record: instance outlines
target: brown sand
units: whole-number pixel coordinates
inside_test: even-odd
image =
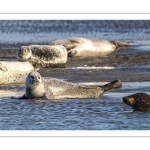
[[[135,82],[150,81],[150,68],[142,67],[143,65],[147,65],[147,67],[150,63],[150,53],[146,52],[126,54],[118,53],[120,51],[111,54],[111,55],[101,58],[93,58],[85,59],[73,58],[69,58],[65,68],[60,68],[42,69],[39,71],[43,76],[47,76],[66,79],[75,82],[97,82],[99,81],[104,82],[108,82],[117,79],[119,79],[124,82]],[[111,67],[113,66],[117,68],[115,69],[69,69],[67,68],[76,67],[93,67],[91,66],[98,67],[102,67],[106,66]]]

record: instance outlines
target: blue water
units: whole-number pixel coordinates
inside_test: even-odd
[[[66,100],[53,100],[49,101],[43,100],[39,101],[35,101],[12,99],[9,97],[14,96],[21,96],[24,92],[24,86],[23,84],[20,89],[17,85],[10,87],[0,87],[0,130],[150,130],[150,112],[134,112],[132,108],[123,103],[122,97],[137,92],[145,92],[150,94],[150,82],[133,83],[135,82],[124,82],[122,88],[104,94],[101,99],[84,99]],[[4,21],[0,20],[0,36],[1,34],[0,43],[2,45],[1,49],[7,51],[19,48],[17,44],[22,43],[24,44],[29,43],[39,44],[48,43],[53,40],[77,36],[78,37],[101,38],[111,40],[123,40],[132,42],[138,47],[131,52],[146,51],[150,51],[150,35],[149,37],[150,29],[150,21],[132,21],[112,20],[107,21],[101,20],[90,21],[83,20],[76,21],[70,20],[67,21],[63,20],[56,21],[44,20],[36,20],[32,21],[22,20],[8,20]],[[64,77],[67,81],[68,76]],[[91,82],[93,82],[91,78]]]

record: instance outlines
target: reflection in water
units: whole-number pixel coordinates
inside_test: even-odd
[[[149,69],[150,67],[150,65],[144,65],[140,66],[127,66],[117,67],[109,66],[101,67],[91,66],[93,67],[88,66],[84,67],[85,66],[81,67],[68,67],[65,69],[70,69],[79,70],[77,69],[85,70],[83,69],[87,70],[91,70],[89,69],[93,70],[91,69],[95,70],[94,69],[96,70],[101,69],[123,69],[127,68],[128,69],[133,69],[131,68],[136,69],[147,69],[145,68]]]
[[[116,67],[107,67],[109,66],[101,67],[96,67],[94,66],[90,67],[86,66],[88,67],[69,67],[66,69],[116,69]]]

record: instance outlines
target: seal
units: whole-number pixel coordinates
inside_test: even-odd
[[[132,107],[135,111],[150,111],[150,95],[149,95],[145,93],[135,93],[137,94],[133,94],[128,96],[123,97],[123,102],[128,105]]]
[[[34,67],[28,62],[24,62],[12,61],[0,61],[0,85],[11,84],[16,84],[25,83],[27,75],[32,71],[34,71]]]
[[[29,73],[26,79],[25,90],[25,94],[21,97],[18,99],[27,99],[42,98],[50,100],[55,99],[69,99],[88,98],[99,98],[106,92],[112,89],[119,88],[123,85],[122,84],[120,80],[116,80],[109,83],[103,86],[90,86],[86,85],[86,86],[65,81],[53,78],[42,78],[40,74],[38,72],[32,71],[34,72]]]
[[[65,67],[65,65],[67,61],[67,51],[65,47],[61,45],[56,45],[52,46],[46,45],[32,45],[28,46],[23,46],[18,50],[17,57],[18,61],[28,61],[34,66],[35,70],[41,67],[45,68],[46,67]]]
[[[117,50],[122,47],[126,46],[130,46],[131,44],[127,42],[111,41],[101,39],[97,39],[83,38],[74,37],[72,38],[65,39],[53,41],[48,44],[51,45],[62,45],[66,48],[68,52],[68,56],[71,57],[103,57]]]

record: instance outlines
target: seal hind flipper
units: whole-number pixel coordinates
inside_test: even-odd
[[[111,82],[103,86],[102,86],[104,90],[104,92],[106,92],[112,89],[117,88],[121,88],[122,86],[122,84],[120,80],[115,80]]]
[[[131,43],[127,42],[123,42],[115,41],[109,41],[112,42],[116,47],[116,49],[127,46],[131,46]]]
[[[4,65],[0,63],[0,70],[4,71],[5,72],[9,70],[4,66]]]

